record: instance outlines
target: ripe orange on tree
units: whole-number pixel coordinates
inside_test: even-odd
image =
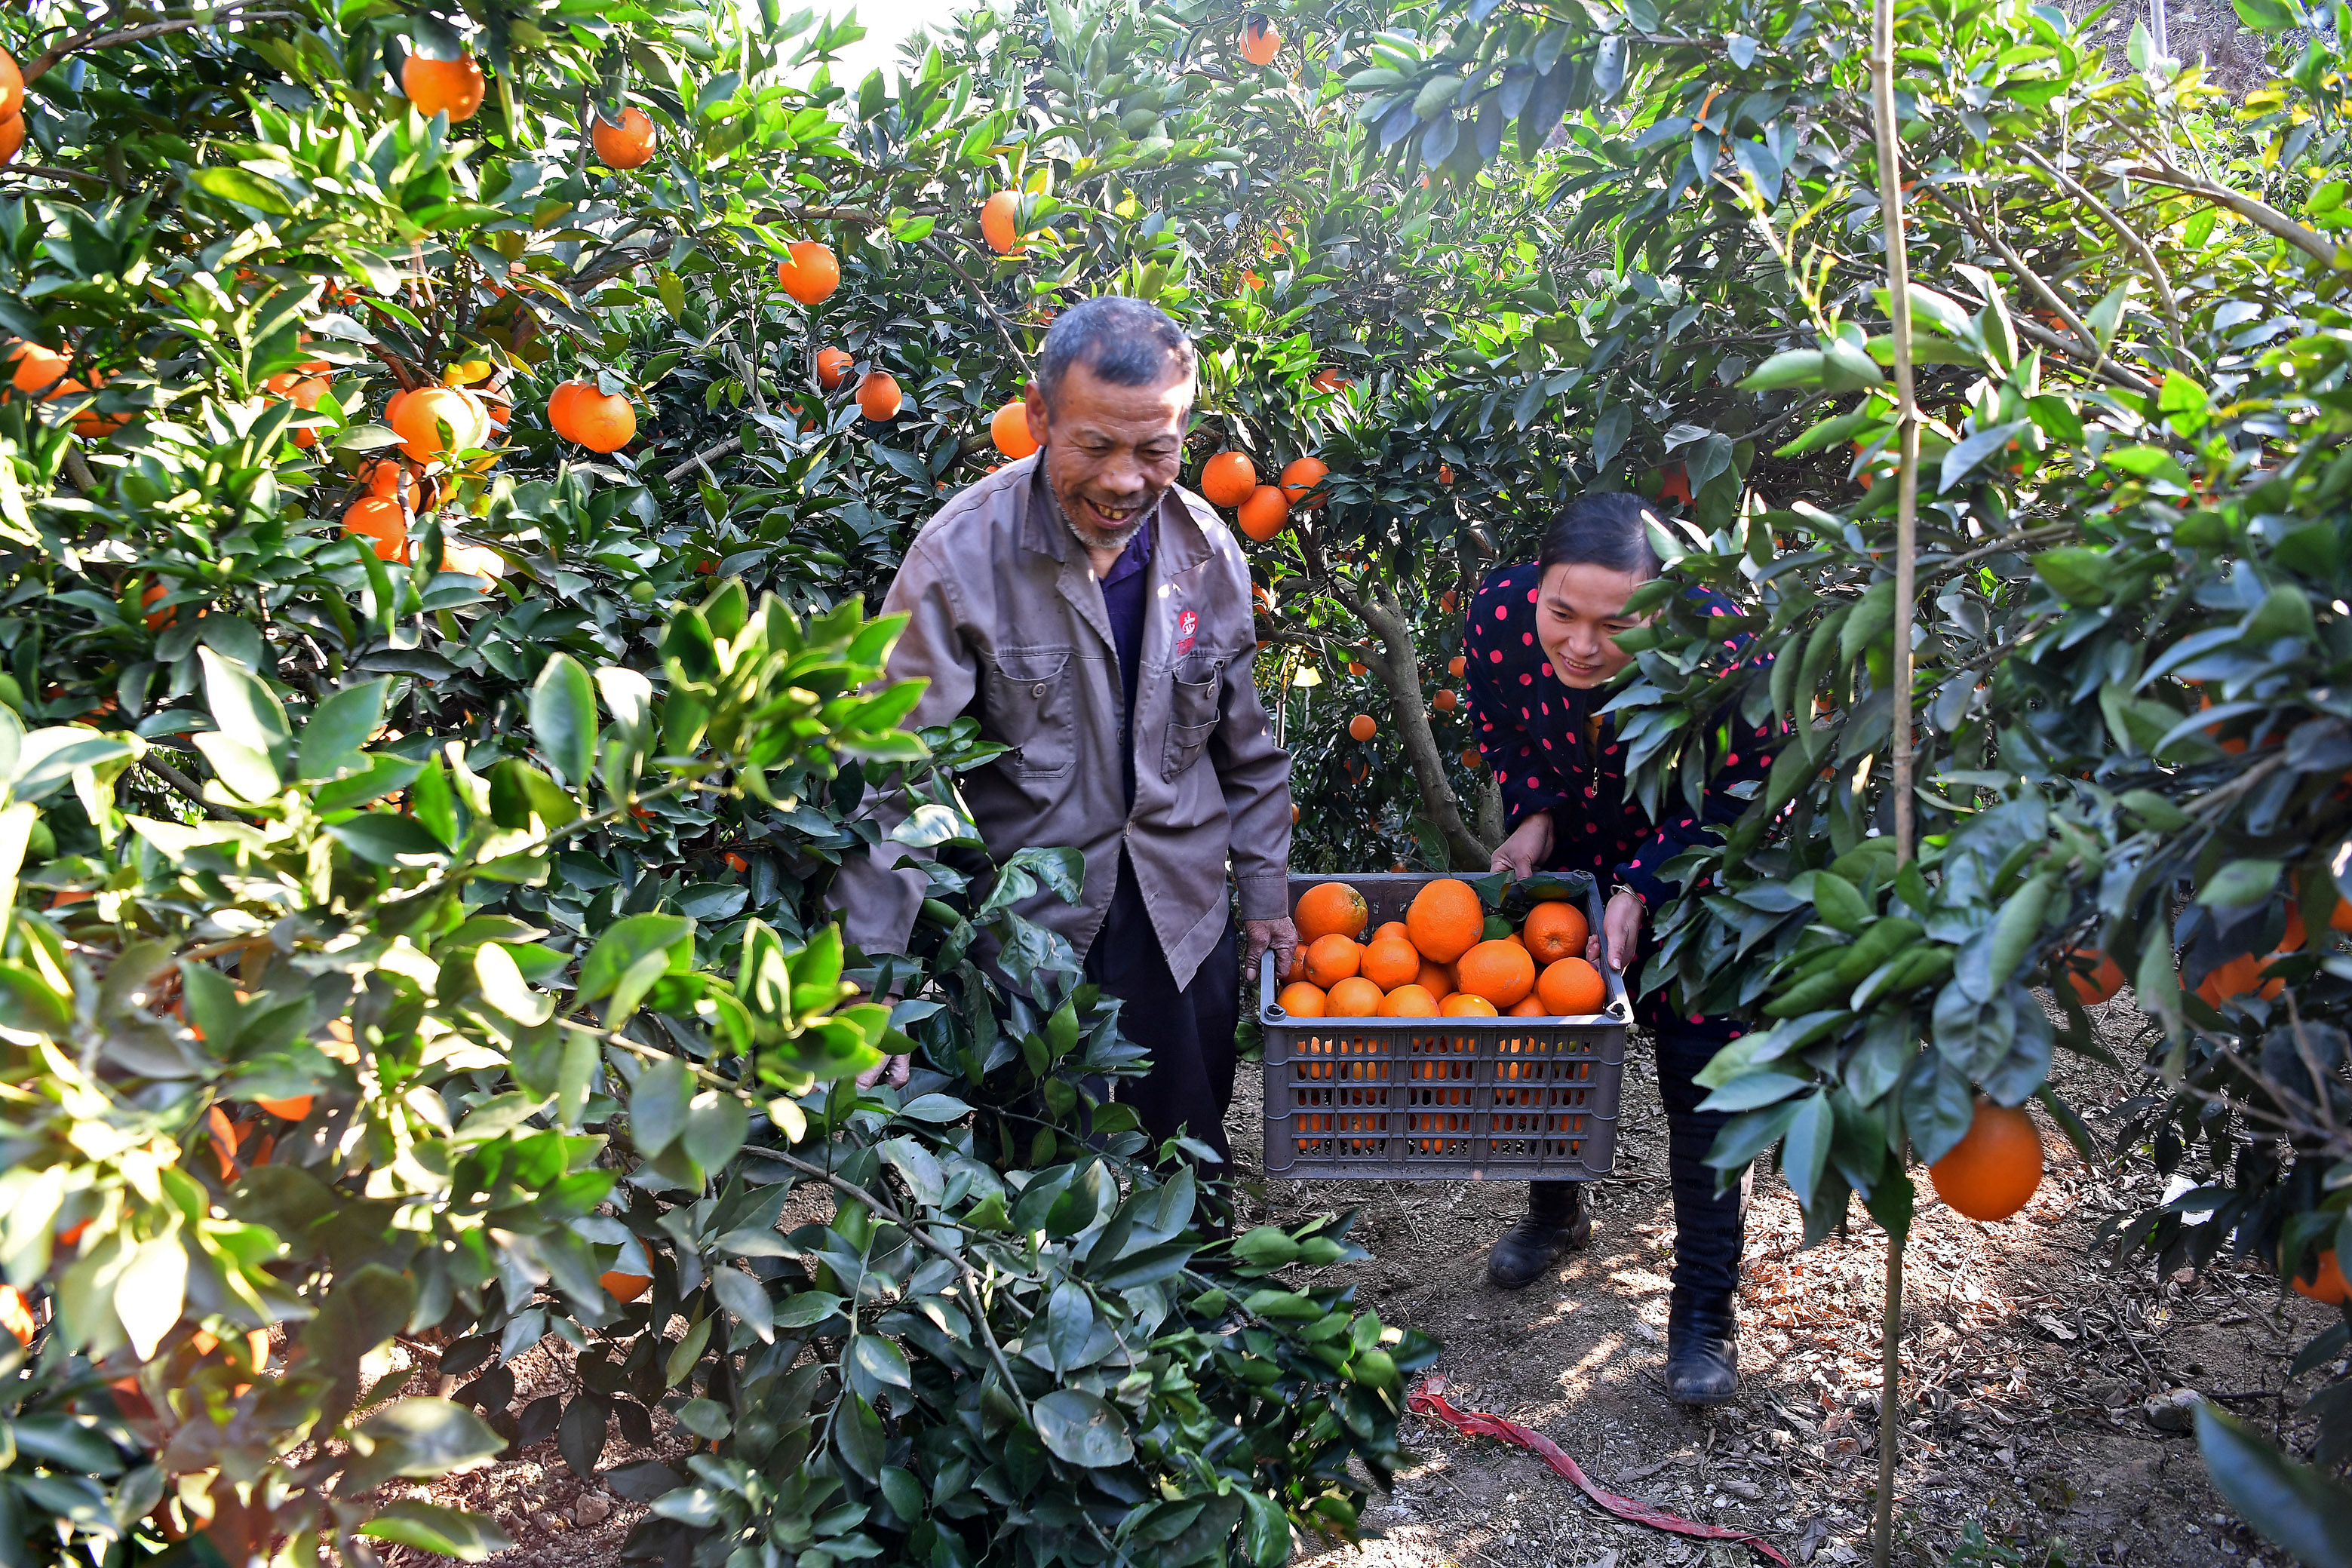
[[[0,1328],[16,1339],[20,1344],[27,1346],[37,1331],[37,1323],[32,1313],[29,1301],[19,1288],[12,1284],[0,1284]]]
[[[1363,977],[1381,986],[1384,992],[1418,981],[1423,959],[1409,939],[1402,936],[1379,936],[1365,947],[1360,969]]]
[[[430,386],[412,391],[395,400],[395,406],[388,407],[388,423],[403,439],[402,449],[411,459],[421,464],[449,458],[457,452],[478,447],[488,434],[488,413],[477,398],[462,388]]]
[[[1455,966],[1460,991],[1483,998],[1499,1008],[1512,1006],[1532,992],[1538,978],[1537,965],[1525,947],[1507,939],[1479,941],[1459,958]]]
[[[1293,461],[1283,469],[1279,483],[1287,504],[1294,507],[1302,506],[1317,509],[1325,505],[1328,497],[1318,488],[1329,473],[1328,465],[1314,456],[1303,456]]]
[[[480,592],[491,592],[496,580],[503,577],[506,568],[505,559],[488,547],[456,545],[446,545],[439,570],[445,573],[473,576],[478,580]]]
[[[402,68],[402,89],[420,115],[428,120],[437,113],[446,112],[451,124],[467,121],[480,109],[487,88],[482,71],[470,55],[445,62],[412,53]]]
[[[1456,654],[1449,661],[1448,667],[1449,674],[1456,678],[1464,676],[1466,671],[1466,659],[1464,655]]]
[[[1246,536],[1257,542],[1265,542],[1280,532],[1288,521],[1288,507],[1280,487],[1261,485],[1242,503],[1237,512],[1238,526]]]
[[[1502,1016],[1496,1005],[1483,997],[1468,992],[1458,992],[1442,998],[1440,1005],[1440,1015],[1451,1017],[1492,1017]]]
[[[786,257],[777,264],[778,282],[793,299],[807,306],[821,302],[836,291],[840,281],[840,267],[832,247],[820,242],[805,241],[791,244]]]
[[[1663,501],[1670,501],[1688,506],[1693,498],[1689,487],[1686,469],[1681,463],[1670,463],[1658,471],[1660,485],[1658,498]]]
[[[2352,1285],[2342,1270],[2336,1250],[2329,1248],[2319,1254],[2315,1273],[2308,1277],[2299,1274],[2290,1278],[2291,1287],[2300,1294],[2326,1304],[2341,1306],[2352,1293]]]
[[[650,1276],[609,1270],[601,1275],[598,1281],[607,1291],[624,1303],[634,1302],[646,1294],[653,1282]]]
[[[1483,758],[1481,754],[1474,745],[1461,752],[1460,759],[1465,767],[1473,769],[1480,768],[1483,765]]]
[[[2000,1106],[1979,1096],[1969,1133],[1945,1156],[1929,1166],[1930,1178],[1940,1198],[1957,1212],[1979,1221],[1995,1222],[2008,1218],[2024,1207],[2040,1185],[2043,1169],[2043,1148],[2038,1130],[2023,1109]]]
[[[1564,900],[1547,900],[1533,906],[1526,918],[1521,930],[1528,952],[1540,966],[1570,956],[1582,956],[1590,933],[1588,918],[1573,903]]]
[[[7,51],[0,48],[0,118],[20,117],[25,103],[25,84],[18,63]]]
[[[1432,706],[1436,712],[1446,713],[1454,711],[1458,705],[1458,700],[1454,693],[1449,689],[1441,689],[1433,695]]]
[[[648,116],[637,107],[625,107],[617,122],[606,120],[600,110],[593,115],[590,138],[597,158],[609,168],[621,171],[638,169],[653,158],[657,131]]]
[[[0,166],[5,166],[13,162],[24,145],[28,131],[23,114],[17,112],[0,120]]]
[[[561,387],[549,402],[549,423],[559,436],[598,453],[611,453],[626,444],[635,435],[636,423],[634,409],[626,397],[621,393],[604,394],[592,382],[567,383],[574,389],[566,399]]]
[[[1327,393],[1332,393],[1352,385],[1352,382],[1340,374],[1336,368],[1323,367],[1310,380],[1310,384],[1315,390]]]
[[[1405,920],[1416,948],[1435,962],[1450,964],[1462,957],[1482,940],[1486,914],[1477,894],[1465,883],[1454,878],[1440,878],[1423,886],[1409,907]]]
[[[2252,993],[2266,1000],[2276,998],[2284,988],[2284,981],[2274,978],[2265,980],[2261,977],[2266,960],[2251,953],[2231,958],[2210,971],[2197,988],[2197,994],[2218,1009],[2226,1000]]]
[[[1310,982],[1301,981],[1286,985],[1277,995],[1276,1004],[1287,1013],[1297,1017],[1319,1017],[1325,1015],[1327,1005],[1326,992]]]
[[[172,624],[176,615],[176,609],[167,608],[144,614],[142,620],[150,631],[159,631]],[[163,598],[169,591],[165,584],[159,582],[150,585],[142,595],[142,609],[145,610],[158,600]]]
[[[2084,1006],[2099,1005],[2112,998],[2126,982],[2123,971],[2104,952],[2094,949],[2077,949],[2069,953],[2068,958],[2093,961],[2092,972],[2085,974],[2070,962],[2063,967],[2064,982]]]
[[[1364,947],[1350,937],[1334,934],[1317,938],[1308,947],[1306,962],[1307,977],[1311,983],[1328,990],[1339,981],[1360,976]]]
[[[320,397],[329,391],[330,383],[324,377],[284,372],[269,378],[265,384],[268,390],[283,396],[298,409],[306,412],[314,410]],[[317,430],[300,426],[290,433],[297,446],[308,448],[316,442]]]
[[[1017,460],[1038,451],[1038,444],[1031,430],[1024,400],[1016,399],[1000,407],[991,418],[990,431],[992,443],[1004,456]]]
[[[254,1103],[267,1113],[287,1121],[300,1122],[309,1115],[314,1102],[314,1096],[307,1094],[275,1099],[266,1098],[257,1099]]]
[[[980,225],[982,236],[992,251],[1001,256],[1018,256],[1026,248],[1019,243],[1017,224],[1019,195],[1012,190],[1000,190],[988,197],[981,208]]]
[[[821,390],[829,392],[837,389],[847,378],[855,363],[852,356],[837,347],[828,347],[819,350],[815,359],[818,378]]]
[[[1437,998],[1417,983],[1398,988],[1384,997],[1379,1009],[1380,1015],[1389,1017],[1438,1017]]]
[[[342,514],[341,524],[346,534],[367,538],[380,559],[403,563],[408,559],[409,546],[405,516],[400,503],[383,495],[372,495],[353,504]]]
[[[54,395],[51,389],[58,386],[67,377],[68,360],[66,354],[36,342],[20,340],[10,346],[11,383],[16,391],[31,395]]]
[[[1245,23],[1241,36],[1240,46],[1243,57],[1254,65],[1264,67],[1273,63],[1282,42],[1282,37],[1267,19],[1254,13]]]
[[[1258,487],[1254,462],[1244,454],[1235,450],[1224,450],[1212,456],[1203,465],[1199,492],[1213,505],[1228,508],[1239,507],[1250,498]]]
[[[1328,989],[1326,1001],[1326,1017],[1370,1017],[1378,1012],[1385,998],[1380,988],[1361,977],[1352,977],[1341,980]]]
[[[860,382],[856,394],[856,402],[864,416],[877,423],[885,423],[897,417],[903,402],[899,387],[894,377],[883,371],[870,371]]]
[[[1359,713],[1349,720],[1349,732],[1352,738],[1360,742],[1369,742],[1377,732],[1377,724],[1370,715]]]
[[[1544,968],[1538,978],[1536,995],[1545,1017],[1581,1017],[1600,1013],[1606,1005],[1607,987],[1597,967],[1580,956],[1557,959]]]
[[[383,458],[366,466],[361,473],[372,495],[397,502],[404,500],[412,509],[418,506],[419,487],[416,478],[395,458]]]
[[[1454,472],[1449,465],[1441,463],[1438,472],[1438,483],[1443,486],[1451,486],[1454,482]]]
[[[1342,935],[1352,938],[1363,931],[1370,917],[1367,904],[1359,891],[1345,883],[1332,882],[1317,884],[1299,897],[1293,915],[1301,945],[1309,944],[1326,935]]]

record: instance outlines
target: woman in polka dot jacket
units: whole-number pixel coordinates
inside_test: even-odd
[[[1541,868],[1586,870],[1611,894],[1587,956],[1628,973],[1628,991],[1638,990],[1649,914],[1678,892],[1658,874],[1685,848],[1736,819],[1747,806],[1724,786],[1766,777],[1776,743],[1773,727],[1740,728],[1716,764],[1703,811],[1674,807],[1654,823],[1626,794],[1625,757],[1603,687],[1631,661],[1613,638],[1639,622],[1623,612],[1629,595],[1662,570],[1647,538],[1648,508],[1636,496],[1598,495],[1570,502],[1547,531],[1538,561],[1493,573],[1472,603],[1465,639],[1468,704],[1483,760],[1496,771],[1511,831],[1493,863],[1523,877]],[[1696,1109],[1706,1093],[1692,1078],[1744,1026],[1735,1019],[1675,1015],[1662,990],[1637,1003],[1636,1017],[1656,1041],[1660,1085],[1667,1113],[1677,1237],[1665,1381],[1670,1396],[1691,1405],[1727,1402],[1737,1391],[1735,1297],[1744,1236],[1747,1182],[1718,1197],[1713,1170],[1702,1163],[1727,1115]],[[1489,1279],[1510,1290],[1533,1282],[1562,1251],[1588,1240],[1591,1225],[1575,1182],[1532,1183],[1529,1214],[1501,1238],[1489,1259]]]

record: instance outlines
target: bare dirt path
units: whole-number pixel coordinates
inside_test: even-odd
[[[1855,1204],[1850,1238],[1801,1252],[1801,1218],[1784,1184],[1759,1169],[1741,1300],[1741,1398],[1717,1413],[1691,1415],[1665,1401],[1659,1380],[1673,1253],[1664,1123],[1644,1040],[1631,1053],[1617,1176],[1598,1188],[1594,1242],[1524,1293],[1501,1292],[1484,1282],[1485,1252],[1524,1204],[1524,1187],[1509,1185],[1255,1181],[1251,1223],[1358,1205],[1363,1293],[1384,1317],[1438,1335],[1453,1404],[1513,1417],[1559,1442],[1598,1483],[1691,1518],[1762,1534],[1799,1563],[1867,1562],[1885,1237]],[[2282,1403],[2274,1395],[2296,1350],[2327,1318],[2255,1270],[2160,1280],[2147,1264],[2117,1270],[2094,1244],[2100,1223],[2159,1194],[2164,1184],[2142,1163],[2102,1179],[2045,1124],[2051,1174],[2024,1214],[1984,1227],[1945,1209],[1926,1186],[1911,1249],[1898,1562],[1944,1564],[1973,1521],[1992,1544],[1979,1562],[2121,1565],[2285,1562],[2230,1517],[2208,1485],[2191,1437],[2151,1425],[2142,1401],[2179,1385],[2230,1396],[2231,1407],[2265,1426],[2291,1414],[2314,1384]],[[1405,1437],[1419,1460],[1368,1516],[1368,1549],[1306,1554],[1316,1568],[1624,1568],[1750,1561],[1742,1549],[1687,1541],[1612,1521],[1531,1455],[1409,1416]],[[1236,1093],[1234,1145],[1251,1159],[1261,1144],[1254,1068]],[[2080,1073],[2060,1064],[2073,1103],[2097,1107],[2118,1097],[2108,1069]],[[2107,1024],[2127,1031],[2131,1016],[2117,1003]]]

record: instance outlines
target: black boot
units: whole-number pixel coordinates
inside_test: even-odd
[[[1584,1246],[1591,1238],[1591,1219],[1581,1201],[1581,1184],[1568,1182],[1530,1183],[1530,1210],[1498,1239],[1489,1256],[1488,1281],[1506,1290],[1520,1290],[1536,1281],[1563,1251]]]
[[[1727,1404],[1736,1397],[1738,1383],[1737,1364],[1737,1334],[1733,1301],[1729,1293],[1705,1296],[1677,1285],[1671,1299],[1664,1384],[1669,1398],[1685,1405],[1706,1406]]]

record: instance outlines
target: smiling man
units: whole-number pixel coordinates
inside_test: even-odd
[[[1143,301],[1105,297],[1066,309],[1046,336],[1026,411],[1041,449],[963,491],[920,531],[882,608],[909,617],[888,674],[929,681],[909,728],[971,717],[1005,753],[961,779],[962,794],[992,856],[1000,862],[1025,846],[1076,846],[1086,857],[1083,899],[1074,906],[1042,893],[1019,911],[1068,938],[1106,992],[1123,999],[1122,1030],[1152,1055],[1150,1076],[1121,1090],[1155,1141],[1182,1130],[1227,1157],[1223,1123],[1233,1088],[1240,975],[1271,948],[1286,971],[1297,939],[1287,915],[1288,758],[1275,744],[1251,675],[1255,643],[1247,566],[1232,533],[1206,503],[1176,485],[1195,387],[1193,345],[1164,313]],[[870,956],[902,951],[928,883],[918,865],[890,866],[887,845],[842,872],[848,936]],[[1245,964],[1236,961],[1235,904],[1248,940]]]

